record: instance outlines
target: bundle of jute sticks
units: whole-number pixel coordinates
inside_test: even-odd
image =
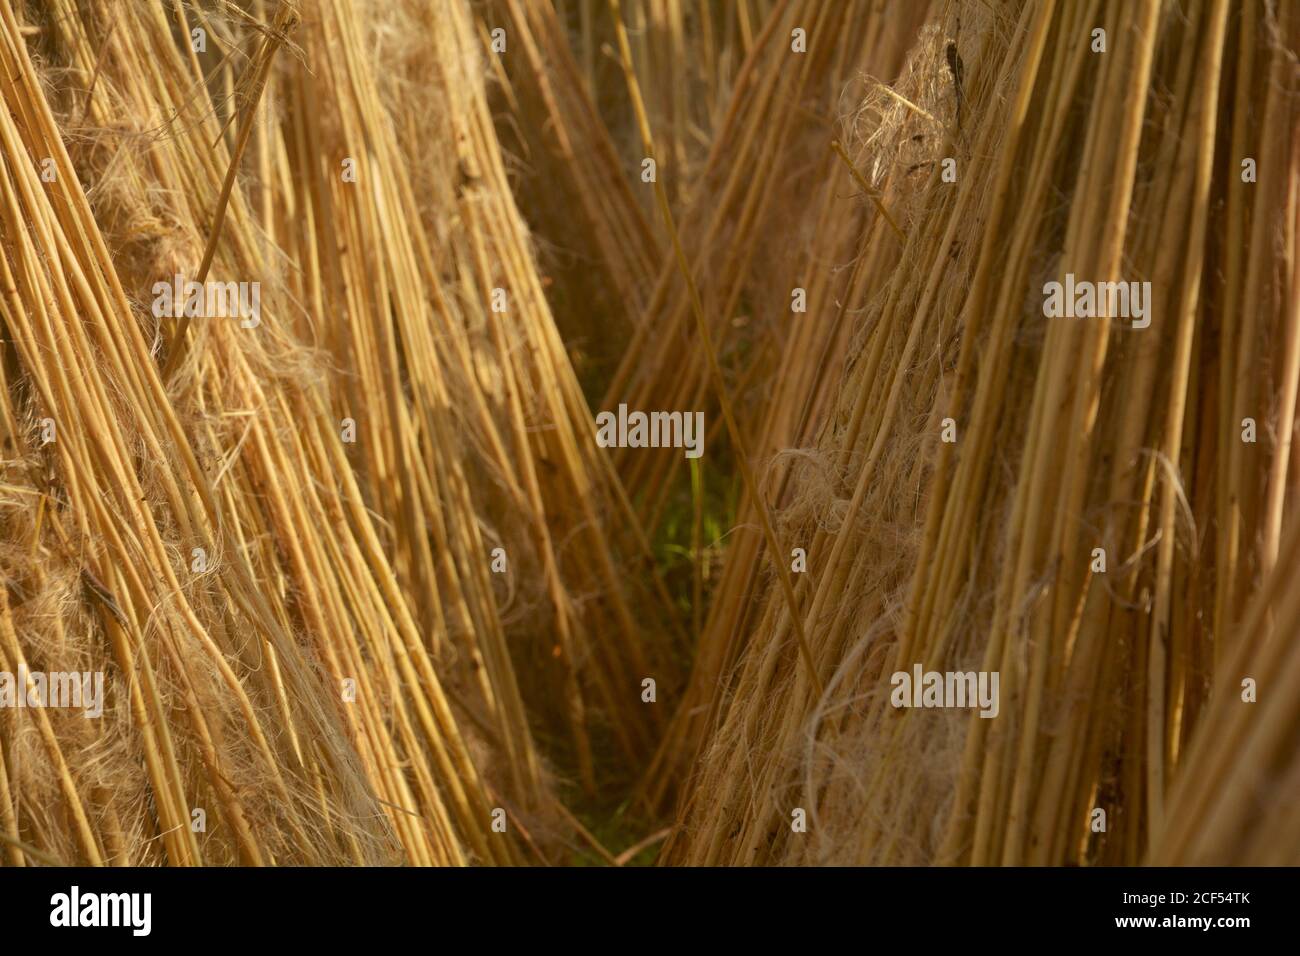
[[[931,864],[1300,863],[1300,542],[1293,443],[1300,378],[1300,12],[1274,0],[1016,0],[11,0],[0,7],[0,853],[8,865]],[[704,425],[683,449],[602,434],[602,416]]]

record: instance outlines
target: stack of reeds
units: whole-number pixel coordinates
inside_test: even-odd
[[[1215,738],[1230,717],[1237,747],[1251,740],[1248,772],[1218,813],[1245,816],[1287,748],[1284,638],[1290,608],[1279,604],[1279,544],[1296,480],[1290,453],[1296,398],[1296,30],[1294,12],[1267,4],[1199,3],[1181,14],[1155,3],[1041,4],[992,9],[981,3],[950,4],[896,93],[914,106],[897,126],[867,124],[854,152],[908,236],[897,266],[862,282],[848,308],[860,314],[836,415],[822,434],[780,537],[810,556],[793,610],[774,587],[718,709],[669,859],[676,862],[1004,863],[1136,862],[1165,823],[1171,782],[1200,766],[1225,784],[1234,772]],[[991,720],[969,710],[898,708],[891,700],[892,674],[923,670],[999,672],[1000,712]],[[1149,281],[1148,326],[1123,318],[1047,318],[1045,284],[1070,275],[1096,282]],[[1229,830],[1195,842],[1187,809],[1213,782],[1187,780],[1164,850],[1221,863]],[[1245,640],[1277,699],[1250,704],[1232,691],[1248,673],[1228,673],[1212,696],[1213,675]],[[897,156],[925,136],[933,152],[900,168]],[[964,104],[934,141],[943,97]],[[792,613],[813,647],[812,667],[797,652]],[[861,255],[870,262],[886,236],[867,232]]]
[[[640,169],[636,156],[620,149],[595,107],[560,18],[551,4],[497,0],[482,10],[479,24],[489,59],[501,81],[496,103],[497,129],[505,150],[516,159],[511,174],[513,192],[535,233],[546,244],[539,250],[547,296],[567,348],[589,391],[605,382],[640,316],[662,259],[659,239],[634,186]]]
[[[1296,407],[1300,391],[1300,12],[1274,0],[1013,0],[14,0],[0,4],[0,853],[5,864],[510,864],[646,860],[675,864],[1196,864],[1300,862],[1300,710]],[[703,459],[674,448],[600,447],[593,414],[618,408],[706,415]],[[919,670],[995,687],[993,702],[916,701],[897,686]],[[84,675],[82,706],[17,706],[48,691],[51,674]]]
[[[597,447],[592,416],[559,336],[531,250],[529,234],[513,198],[484,83],[486,67],[467,7],[439,0],[385,6],[386,16],[406,15],[405,28],[389,31],[394,47],[381,53],[392,87],[397,142],[403,156],[416,156],[425,142],[451,143],[454,148],[414,167],[416,206],[428,237],[430,267],[448,270],[441,299],[447,317],[440,329],[444,365],[453,393],[477,395],[487,412],[464,425],[477,451],[480,512],[491,517],[513,569],[508,580],[515,594],[505,616],[514,619],[526,695],[548,724],[567,727],[570,762],[588,793],[597,791],[594,753],[606,754],[609,772],[625,776],[646,761],[659,736],[662,708],[646,707],[640,696],[647,677],[670,689],[677,681],[682,639],[651,559],[650,545],[605,454]],[[423,42],[409,43],[424,23],[437,23],[433,56]],[[430,104],[430,90],[443,98]]]
[[[192,92],[192,79],[158,7],[134,6],[121,13],[112,47],[90,46],[80,13],[69,4],[46,8],[33,24],[62,69],[99,82],[64,107],[80,120],[87,165],[99,160],[98,175],[77,170],[10,7],[3,10],[5,219],[3,242],[6,425],[8,444],[4,670],[101,672],[105,686],[102,718],[89,721],[79,710],[4,711],[3,820],[10,862],[168,863],[390,861],[400,840],[418,861],[454,862],[465,852],[440,794],[426,824],[398,834],[381,801],[412,811],[410,796],[369,785],[365,753],[349,735],[348,718],[363,720],[367,702],[350,711],[317,652],[295,630],[303,612],[329,613],[297,586],[362,573],[377,590],[373,569],[350,532],[338,541],[308,473],[285,470],[286,456],[330,455],[323,416],[305,414],[306,390],[263,392],[261,375],[273,352],[222,327],[205,336],[170,394],[154,353],[158,334],[131,304],[129,271],[149,259],[156,279],[198,263],[197,212],[177,220],[177,205],[193,197],[212,216],[225,170],[211,144],[217,124],[195,133],[205,144],[186,165],[173,150],[144,151],[149,129],[167,120],[166,102],[141,110],[155,82],[180,101]],[[378,766],[391,773],[400,744],[376,718]],[[295,581],[276,552],[293,547],[310,568]],[[96,194],[105,226],[96,220],[82,182]],[[367,674],[354,659],[341,672],[363,681]],[[296,416],[308,427],[293,432],[282,425]],[[135,62],[117,74],[109,58]],[[343,562],[324,558],[339,549],[350,553]]]

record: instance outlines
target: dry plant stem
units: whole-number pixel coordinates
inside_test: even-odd
[[[838,141],[832,141],[831,147],[842,161],[860,187],[884,218],[901,241],[905,242],[906,238],[898,224],[890,214],[877,195],[854,165],[842,146]]]

